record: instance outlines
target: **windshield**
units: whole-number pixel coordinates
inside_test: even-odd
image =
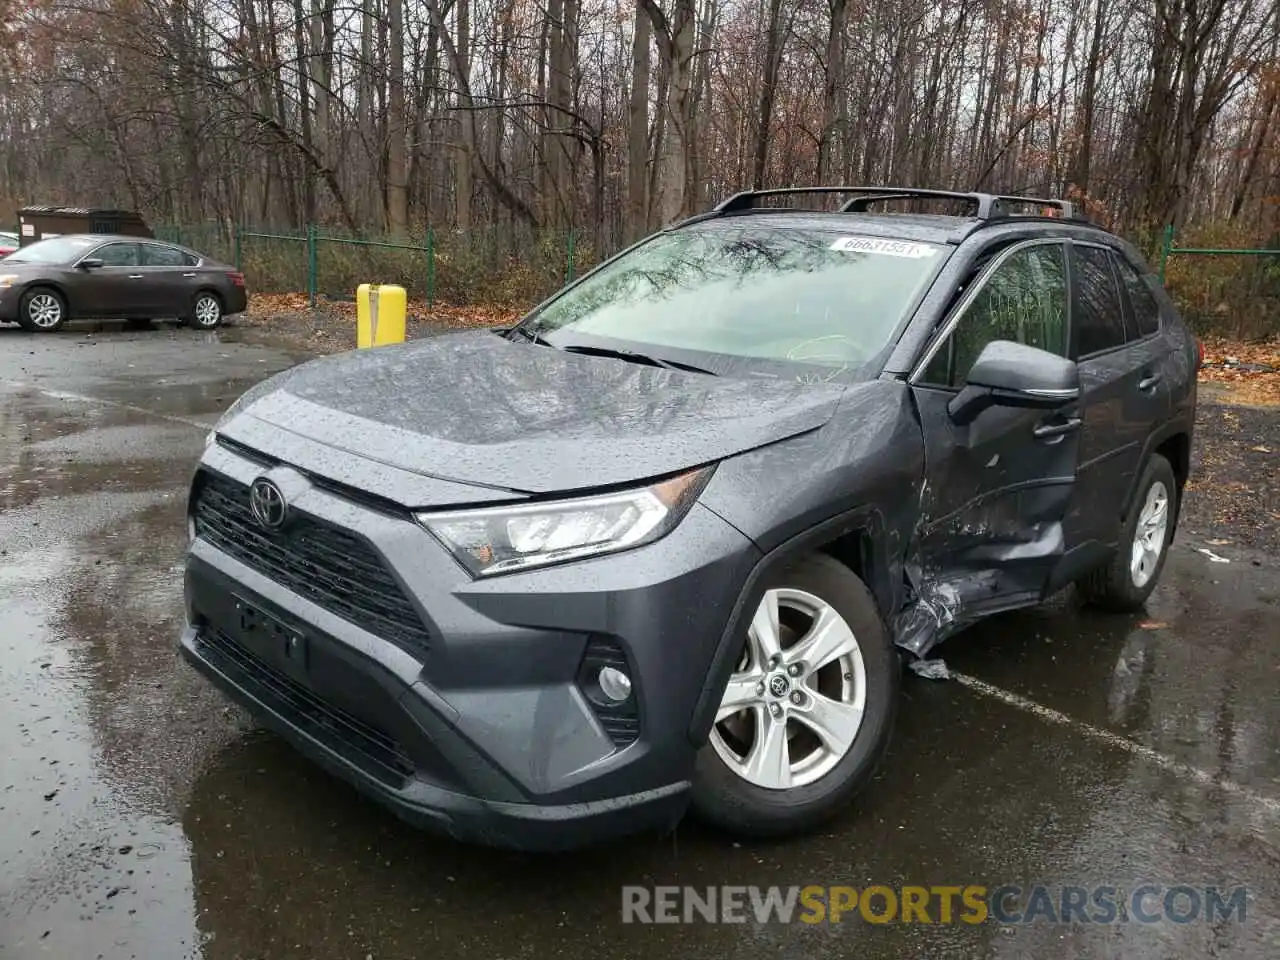
[[[846,367],[865,363],[880,353],[945,257],[943,245],[861,236],[851,231],[765,226],[756,217],[749,223],[688,228],[662,234],[584,279],[530,318],[530,330],[546,338],[555,345],[572,340],[575,333],[656,346],[752,358]]]
[[[6,262],[25,262],[55,264],[69,263],[82,255],[97,242],[91,239],[72,237],[57,237],[39,241],[17,251],[7,257]]]

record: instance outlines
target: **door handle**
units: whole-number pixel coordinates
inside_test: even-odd
[[[193,272],[190,272],[182,274],[183,278],[195,278],[197,275]]]
[[[1082,422],[1080,418],[1071,418],[1057,423],[1043,423],[1034,427],[1033,436],[1037,439],[1048,439],[1059,438],[1080,428]]]
[[[128,278],[131,279],[143,279],[144,275],[138,274],[133,275],[129,275]]]
[[[1146,392],[1151,390],[1162,380],[1162,376],[1157,373],[1144,372],[1143,378],[1139,381],[1138,386],[1139,390]]]

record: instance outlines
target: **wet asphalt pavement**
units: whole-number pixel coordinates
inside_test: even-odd
[[[0,957],[111,958],[484,958],[965,957],[1280,957],[1280,565],[1275,557],[1229,545],[1211,547],[1227,564],[1194,552],[1204,542],[1180,537],[1145,617],[1112,617],[1079,610],[1068,595],[1041,610],[999,617],[950,641],[939,651],[959,677],[947,683],[909,677],[891,753],[877,781],[850,812],[819,835],[786,844],[739,844],[688,822],[669,838],[642,837],[575,854],[541,858],[467,847],[413,832],[261,731],[177,660],[186,483],[208,427],[242,389],[300,358],[226,333],[79,331],[36,337],[0,327]],[[1112,885],[1128,891],[1141,884],[1248,887],[1246,920],[1095,924],[870,924],[851,916],[840,923],[623,925],[620,893],[623,884],[758,885]]]

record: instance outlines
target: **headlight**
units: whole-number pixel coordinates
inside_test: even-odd
[[[712,468],[702,468],[638,489],[575,499],[473,510],[418,514],[418,519],[475,576],[485,576],[619,551],[658,540],[676,526],[691,506],[712,473]]]
[[[0,288],[8,288],[20,280],[20,275],[7,274],[5,275],[0,275]]]

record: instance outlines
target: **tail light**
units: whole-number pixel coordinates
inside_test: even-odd
[[[243,272],[233,271],[227,274],[230,281],[236,286],[241,287],[245,287],[245,278]]]

